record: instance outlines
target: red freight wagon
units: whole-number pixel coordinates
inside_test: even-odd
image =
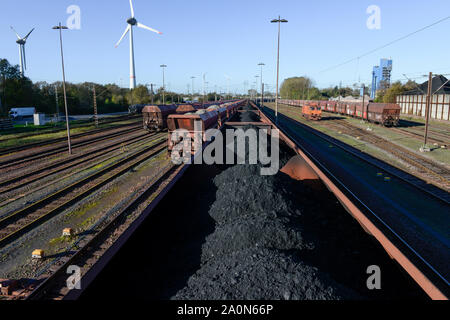
[[[336,112],[340,114],[346,114],[346,104],[343,102],[338,102],[336,106]]]
[[[398,104],[386,103],[369,103],[368,110],[369,110],[368,115],[369,121],[380,123],[386,126],[397,126],[399,121],[400,113],[400,107]]]
[[[364,108],[362,102],[359,103],[356,103],[356,109],[355,116],[359,118],[367,119],[367,108],[369,104],[369,102],[364,102]]]
[[[337,101],[328,101],[326,105],[326,111],[331,112],[336,112],[336,109]]]
[[[346,104],[345,102],[345,114],[349,115],[350,116],[355,116],[356,112],[356,103],[347,102]]]
[[[149,106],[145,106],[142,111],[143,115],[143,126],[145,130],[152,131],[164,130],[167,126],[167,117],[171,114],[176,113],[177,107],[176,105],[151,105]]]

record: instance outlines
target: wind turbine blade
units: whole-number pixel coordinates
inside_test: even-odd
[[[128,1],[130,2],[131,14],[133,19],[135,16],[135,14],[133,6],[132,0]]]
[[[25,42],[29,36],[34,30],[36,28],[33,28],[24,38]]]
[[[26,60],[25,49],[25,45],[22,45],[23,59],[23,63],[25,71],[27,69]]]
[[[137,23],[137,26],[141,28],[146,29],[159,34],[163,34],[162,33],[154,29],[142,24],[143,23]]]
[[[129,25],[128,25],[125,31],[121,37],[120,39],[115,46],[115,47],[119,47],[118,46],[121,42],[125,36],[130,30],[131,26]]]
[[[16,35],[19,41],[20,39],[21,41],[21,38],[16,31],[11,25],[10,27]]]

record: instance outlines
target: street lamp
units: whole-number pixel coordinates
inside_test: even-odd
[[[279,81],[279,61],[280,41],[280,35],[281,23],[287,23],[288,21],[284,19],[281,19],[279,15],[278,18],[279,19],[275,19],[271,20],[271,23],[278,23],[278,36],[277,63],[277,71],[276,90],[275,110],[275,115],[277,121],[278,119],[278,101]]]
[[[261,73],[260,77],[261,83],[261,102],[263,105],[263,100],[262,102],[263,98],[263,74],[262,69],[264,65],[265,67],[265,64],[261,62],[261,63],[258,64],[259,67],[260,65]]]
[[[194,102],[194,79],[196,78],[195,76],[191,76],[192,84],[192,97],[191,101]]]
[[[160,65],[161,69],[162,67],[163,73],[163,106],[165,103],[165,68],[168,66],[164,64]]]
[[[202,88],[203,90],[203,103],[205,103],[205,81],[206,73],[203,73],[202,77],[203,79],[203,86],[202,84],[203,88]]]
[[[65,26],[62,26],[60,22],[59,25],[52,28],[52,29],[57,30],[59,30],[60,36],[60,42],[61,56],[62,64],[63,84],[64,99],[65,107],[66,123],[68,142],[68,148],[69,154],[73,154],[72,153],[70,131],[70,129],[68,111],[67,103],[66,88],[65,79],[64,58],[63,51],[62,34],[62,30],[65,30],[69,28]]]
[[[259,76],[260,75],[255,75],[255,80],[256,78],[255,83],[255,103],[257,103],[257,98],[258,94],[257,89],[258,85],[257,87],[258,82],[257,84]]]

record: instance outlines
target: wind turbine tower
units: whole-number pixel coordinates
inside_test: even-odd
[[[130,76],[130,89],[134,89],[136,86],[135,63],[134,54],[133,27],[138,27],[144,29],[146,29],[159,34],[163,34],[162,33],[141,23],[139,23],[136,19],[132,0],[129,0],[130,4],[131,12],[131,17],[127,21],[127,25],[125,31],[119,41],[117,42],[116,47],[119,45],[128,32],[130,33]]]

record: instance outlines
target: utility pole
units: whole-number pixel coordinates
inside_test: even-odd
[[[285,19],[281,19],[280,15],[279,17],[278,15],[278,19],[274,19],[270,22],[273,23],[278,23],[278,40],[277,59],[277,71],[276,90],[275,110],[275,113],[276,121],[278,121],[278,102],[279,82],[279,62],[280,42],[280,35],[281,23],[285,23],[289,22]]]
[[[258,81],[259,75],[255,75],[255,103],[257,103],[258,91],[257,93]]]
[[[202,87],[203,93],[203,103],[207,102],[205,100],[205,78],[206,74],[204,72],[202,76],[203,80],[202,84],[203,89]]]
[[[426,101],[426,120],[425,129],[424,140],[424,144],[420,151],[425,152],[431,151],[429,150],[431,149],[427,148],[428,128],[429,124],[430,108],[432,93],[432,72],[429,73],[428,87]]]
[[[163,72],[163,106],[165,103],[165,69],[167,66],[168,65],[163,64],[159,66],[162,68]]]
[[[364,105],[365,103],[365,84],[363,84],[362,87],[362,109],[361,109],[363,113],[362,117],[364,120],[364,108],[366,112],[366,119],[368,122],[368,104],[366,109]]]
[[[59,107],[58,90],[56,83],[55,86],[55,91],[56,107],[56,120],[57,124],[59,122],[59,118],[60,114]]]
[[[98,117],[97,108],[97,104],[96,89],[94,84],[93,87],[93,100],[94,112],[94,116],[95,126],[98,127]]]
[[[191,77],[192,83],[192,97],[191,101],[194,102],[194,82],[195,76],[193,76]]]
[[[262,90],[261,93],[261,101],[262,101],[260,105],[262,107],[264,107],[264,83],[262,83],[261,90]]]
[[[263,73],[262,69],[265,64],[261,62],[262,63],[257,64],[260,66],[261,72],[260,76],[261,84],[261,104],[263,105],[263,78]]]
[[[154,93],[153,88],[154,84],[151,83],[150,85],[151,87],[151,103],[153,106],[154,102]]]
[[[69,28],[65,26],[62,26],[61,22],[59,25],[52,28],[59,31],[60,35],[60,45],[61,53],[62,67],[63,83],[64,101],[65,105],[66,123],[68,142],[68,151],[71,156],[72,153],[70,131],[70,129],[68,111],[67,103],[66,88],[65,76],[64,61],[63,49],[62,34],[62,30],[65,30]]]

